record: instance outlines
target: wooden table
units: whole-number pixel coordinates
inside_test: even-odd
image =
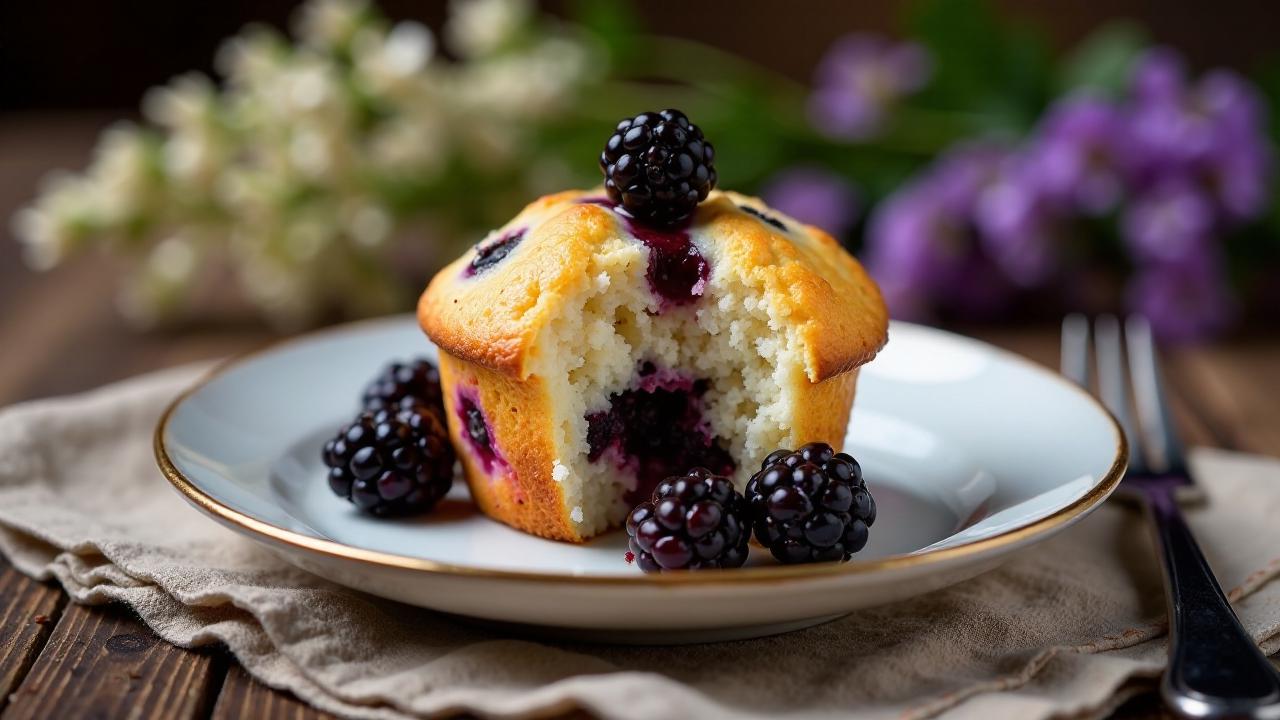
[[[187,650],[165,644],[125,608],[71,605],[57,586],[27,579],[0,558],[0,714],[4,720],[57,717],[312,718],[324,716],[287,695],[255,683],[225,652]],[[81,260],[44,275],[33,274],[21,266],[16,245],[7,235],[0,239],[0,406],[37,397],[80,391],[158,367],[241,352],[269,341],[273,334],[257,327],[206,328],[178,333],[141,335],[131,332],[113,311],[111,297],[115,275],[96,259]],[[1169,356],[1167,364],[1176,413],[1189,442],[1280,456],[1280,336],[1259,330],[1212,347],[1183,350]],[[50,167],[82,165],[100,118],[55,116],[0,119],[0,220],[29,198],[37,178]],[[1013,329],[969,329],[970,333],[1053,367],[1058,357],[1055,327]],[[1146,693],[1120,710],[1125,717],[1160,715],[1155,695]]]

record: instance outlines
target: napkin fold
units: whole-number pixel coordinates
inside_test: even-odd
[[[142,377],[79,396],[33,402],[0,411],[0,549],[19,570],[39,579],[55,578],[78,603],[126,603],[164,640],[186,647],[225,644],[252,676],[327,711],[358,718],[399,718],[469,713],[500,717],[543,716],[577,708],[605,718],[876,717],[1038,718],[1105,714],[1133,691],[1135,679],[1156,677],[1164,665],[1164,603],[1157,564],[1143,518],[1122,503],[1111,502],[1049,541],[1018,553],[999,569],[958,586],[887,607],[865,610],[819,627],[759,640],[679,647],[628,647],[540,642],[510,635],[343,588],[296,569],[260,546],[203,517],[171,489],[153,464],[151,442],[153,426],[167,400],[196,379],[203,367],[185,367]],[[1247,629],[1273,654],[1280,645],[1280,535],[1280,460],[1198,449],[1192,460],[1207,489],[1208,503],[1189,510],[1189,520]]]

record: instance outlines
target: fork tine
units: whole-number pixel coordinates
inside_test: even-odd
[[[1063,319],[1061,334],[1061,352],[1060,367],[1062,374],[1087,391],[1090,386],[1090,366],[1089,357],[1090,347],[1088,319],[1081,313],[1072,313]]]
[[[1125,324],[1127,348],[1134,388],[1135,404],[1139,421],[1146,434],[1145,439],[1149,444],[1152,459],[1157,466],[1166,471],[1185,471],[1185,456],[1171,417],[1151,329],[1148,321],[1142,316],[1134,315],[1128,317]]]
[[[1095,320],[1094,331],[1098,368],[1099,392],[1104,403],[1119,422],[1129,444],[1130,452],[1129,469],[1134,472],[1143,472],[1147,470],[1146,454],[1142,437],[1135,432],[1130,410],[1130,403],[1121,336],[1121,325],[1114,315],[1102,315]]]

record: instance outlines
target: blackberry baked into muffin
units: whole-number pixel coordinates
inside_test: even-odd
[[[447,423],[475,501],[486,514],[521,530],[552,539],[581,541],[615,526],[664,479],[700,466],[729,477],[741,488],[772,450],[817,441],[841,448],[860,366],[872,358],[887,339],[887,314],[878,290],[862,268],[830,235],[771,210],[756,199],[712,189],[711,148],[681,114],[668,110],[623,121],[600,159],[606,174],[606,191],[567,191],[537,200],[434,278],[418,303],[419,322],[438,347]]]

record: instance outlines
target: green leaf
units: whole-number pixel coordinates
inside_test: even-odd
[[[949,106],[960,106],[976,92],[985,94],[992,87],[990,71],[998,65],[1003,41],[995,20],[985,3],[962,0],[924,0],[915,4],[908,19],[908,25],[915,36],[929,50],[934,62],[934,81],[928,91]]]
[[[1269,122],[1268,132],[1273,144],[1272,153],[1276,152],[1275,143],[1280,136],[1280,55],[1272,55],[1261,63],[1259,68],[1251,75],[1251,79],[1255,82],[1263,97]],[[1273,182],[1271,189],[1271,202],[1270,209],[1264,219],[1270,230],[1270,240],[1276,256],[1280,258],[1280,182]]]
[[[576,0],[570,6],[570,17],[578,24],[599,38],[608,53],[613,67],[625,66],[640,50],[639,34],[644,25],[633,5],[622,0]]]
[[[1028,129],[1049,99],[1052,81],[1048,44],[1040,32],[1032,28],[1000,20],[983,0],[924,0],[915,4],[906,21],[910,30],[932,55],[934,74],[931,84],[911,101],[925,108],[960,111],[977,114],[982,128],[997,132]]]
[[[1270,123],[1270,135],[1274,138],[1280,137],[1280,55],[1273,55],[1262,62],[1258,70],[1252,73],[1252,80],[1256,83],[1263,95],[1268,111]]]
[[[1089,89],[1114,96],[1122,92],[1128,81],[1132,64],[1138,56],[1151,41],[1144,29],[1133,21],[1119,20],[1104,25],[1089,35],[1064,59],[1059,74],[1059,88],[1064,92],[1082,89]]]

